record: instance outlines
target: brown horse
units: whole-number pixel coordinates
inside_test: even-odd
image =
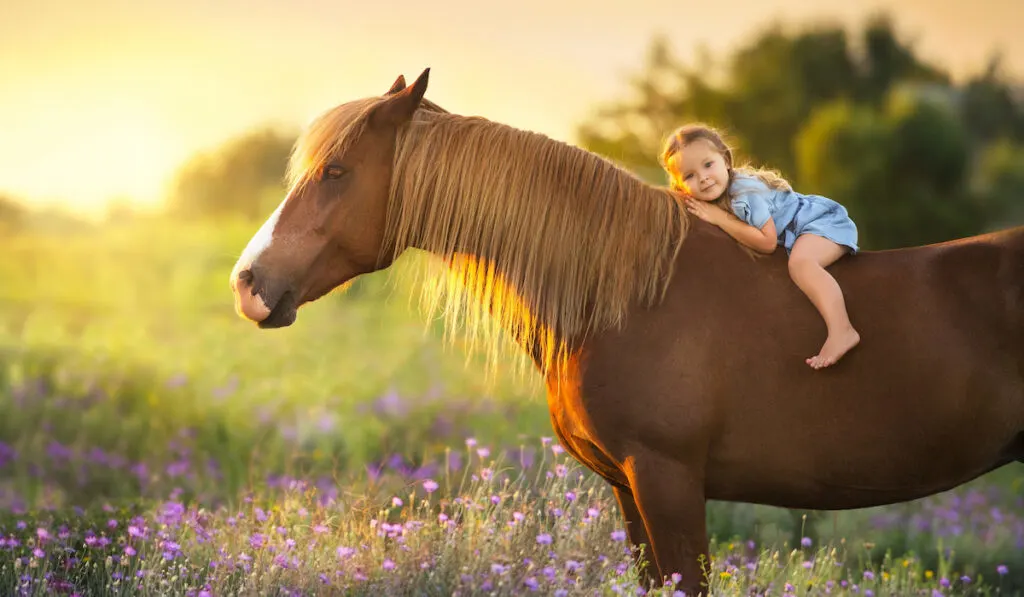
[[[631,542],[652,547],[655,577],[681,572],[683,589],[698,592],[704,579],[700,558],[707,555],[705,501],[714,499],[813,509],[850,509],[910,500],[952,488],[1024,455],[1024,228],[925,247],[858,254],[832,266],[864,341],[830,370],[813,371],[803,362],[824,335],[824,325],[812,306],[789,279],[783,253],[756,260],[717,228],[689,219],[674,196],[583,150],[481,118],[453,115],[424,99],[428,70],[409,87],[401,76],[385,95],[343,103],[317,119],[297,143],[290,167],[291,191],[243,252],[230,278],[239,313],[263,327],[286,326],[295,320],[297,308],[360,275],[387,267],[404,251],[413,247],[437,255],[448,270],[448,313],[474,330],[490,317],[518,342],[545,377],[552,424],[565,450],[610,483],[622,509]]]

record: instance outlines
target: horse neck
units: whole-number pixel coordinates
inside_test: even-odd
[[[449,269],[446,282],[430,288],[445,295],[445,313],[472,332],[480,330],[482,314],[492,316],[537,362],[575,345],[588,333],[623,324],[631,305],[659,301],[670,278],[673,261],[687,230],[687,217],[666,190],[650,186],[593,154],[550,139],[485,120],[447,114],[430,116],[434,122],[411,128],[397,149],[388,237],[398,249],[419,248],[440,257]],[[488,146],[500,146],[505,159],[480,154]],[[457,127],[458,135],[432,127]]]

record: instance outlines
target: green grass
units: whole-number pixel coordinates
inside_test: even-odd
[[[262,332],[235,316],[226,277],[254,225],[192,226],[156,221],[58,236],[41,234],[5,237],[0,264],[0,478],[0,593],[197,594],[208,586],[214,594],[331,594],[343,588],[350,594],[519,594],[536,585],[538,594],[635,594],[638,572],[613,534],[623,525],[606,486],[544,443],[551,430],[540,378],[519,372],[516,359],[490,377],[481,373],[481,356],[442,342],[440,328],[416,310],[416,290],[408,275],[420,265],[419,257],[402,258],[392,272],[367,276],[350,289],[303,308],[295,326]],[[792,584],[794,594],[838,593],[911,594],[1019,594],[1024,591],[1024,473],[1018,465],[995,472],[960,490],[908,504],[851,512],[809,514],[746,504],[711,503],[708,528],[716,535],[714,594],[747,594],[772,584],[775,596]],[[150,534],[134,538],[127,530],[133,517]],[[403,525],[400,533],[381,531],[383,521]],[[254,533],[269,537],[258,549],[250,543]],[[427,477],[439,483],[429,495],[422,486]],[[339,547],[356,551],[339,559]],[[438,521],[442,513],[459,524]]]

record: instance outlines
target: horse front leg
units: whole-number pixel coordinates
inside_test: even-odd
[[[642,567],[642,581],[649,588],[658,587],[660,583],[657,572],[657,565],[653,557],[651,542],[647,534],[646,527],[630,488],[612,484],[613,492],[619,504],[625,523],[625,528],[630,544],[636,548],[643,546],[643,552],[646,556],[646,562],[638,560],[637,564]]]
[[[674,573],[682,575],[679,586],[687,595],[708,594],[706,575],[710,568],[706,523],[703,466],[681,463],[654,452],[644,452],[628,459],[624,468],[631,487],[636,507],[643,520],[660,576],[659,584]]]

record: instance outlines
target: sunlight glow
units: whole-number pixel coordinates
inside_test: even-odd
[[[26,112],[32,114],[34,120],[4,131],[12,143],[4,144],[5,155],[0,155],[0,179],[7,185],[17,186],[22,192],[43,198],[75,197],[75,207],[96,208],[113,198],[127,198],[152,204],[161,198],[164,185],[174,165],[187,157],[188,149],[157,111],[141,102],[118,96],[116,93],[72,106],[61,105],[54,99],[33,102]]]

